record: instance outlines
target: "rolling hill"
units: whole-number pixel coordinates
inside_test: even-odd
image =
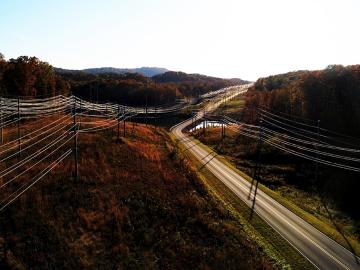
[[[96,74],[113,73],[118,74],[133,73],[137,73],[147,77],[151,77],[160,74],[167,72],[168,70],[164,68],[154,67],[129,68],[123,68],[105,67],[102,67],[98,68],[90,68],[79,70],[74,70],[58,68],[55,68],[56,72],[60,73],[64,73],[80,71],[91,74]]]

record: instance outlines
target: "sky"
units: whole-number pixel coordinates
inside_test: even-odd
[[[360,0],[221,0],[217,1],[207,0],[67,0],[0,0],[0,52],[4,54],[6,59],[15,58],[21,55],[35,56],[57,67],[72,69],[80,69],[94,67],[113,67],[132,68],[146,66],[164,67],[171,70],[198,73],[226,78],[235,77],[250,80],[255,80],[260,77],[297,70],[310,69],[322,69],[331,64],[360,64]]]

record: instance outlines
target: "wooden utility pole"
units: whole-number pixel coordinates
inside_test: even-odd
[[[317,152],[316,154],[316,157],[317,161],[316,159],[315,174],[315,185],[318,185],[318,174],[319,164],[318,160],[319,156]],[[317,143],[319,142],[320,136],[320,120],[318,120],[317,125]],[[315,149],[318,150],[318,148],[316,145]]]
[[[154,121],[154,125],[156,131],[157,117],[157,109],[155,105],[154,107],[154,118],[155,116]]]
[[[146,93],[146,127],[148,123],[148,97]]]
[[[0,96],[0,124],[1,128],[0,133],[1,138],[0,139],[0,143],[3,144],[3,116],[2,103],[2,99]]]
[[[124,118],[123,119],[123,135],[124,139],[126,135],[126,115],[125,117],[126,111],[125,107],[123,107]]]
[[[262,164],[261,159],[261,153],[263,140],[262,135],[262,117],[261,117],[259,126],[260,126],[257,149],[257,161],[255,167],[253,176],[252,180],[249,194],[248,199],[250,199],[252,190],[253,189],[254,181],[256,181],[256,185],[255,189],[254,200],[257,192],[258,183],[259,181],[261,168]]]
[[[120,138],[120,106],[118,103],[118,107],[117,120],[118,124],[117,125],[117,139],[119,142]]]
[[[77,146],[77,131],[76,114],[76,100],[74,96],[73,99],[73,103],[74,101],[73,110],[73,120],[74,142],[74,162],[74,177],[76,181],[78,177],[78,163]]]
[[[203,118],[202,123],[203,133],[205,136],[205,121]]]
[[[20,124],[20,100],[18,97],[18,115],[17,128],[18,144],[18,156],[20,159],[21,155],[21,141]]]
[[[225,125],[223,121],[221,126],[222,128],[222,139],[224,139],[225,135]]]
[[[260,124],[259,138],[258,147],[258,158],[255,169],[254,174],[251,185],[249,194],[248,199],[250,199],[251,195],[252,187],[253,189],[254,180],[256,180],[256,182],[253,199],[252,204],[251,212],[250,214],[250,218],[251,220],[254,212],[254,211],[257,193],[258,189],[258,185],[260,180],[260,176],[262,167],[261,158],[261,150],[263,141],[262,134],[262,119],[261,117]]]
[[[81,126],[81,121],[82,117],[81,119],[82,107],[82,103],[80,98],[79,104],[80,102],[79,107],[80,107],[79,110],[80,114],[79,115],[79,130]]]

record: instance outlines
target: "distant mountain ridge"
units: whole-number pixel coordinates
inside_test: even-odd
[[[210,76],[199,74],[190,74],[182,72],[174,71],[169,71],[164,73],[156,75],[152,77],[153,80],[159,83],[166,83],[170,82],[177,83],[182,83],[186,82],[197,83],[205,82],[210,83],[208,82],[215,83],[215,82],[222,83],[226,83],[230,85],[241,84],[249,83],[249,81],[244,80],[237,78],[226,79]]]
[[[128,68],[123,68],[105,67],[101,67],[99,68],[90,68],[79,70],[74,70],[58,68],[55,68],[56,72],[60,73],[75,72],[83,72],[91,74],[116,73],[115,74],[133,73],[137,73],[147,77],[152,77],[156,75],[162,74],[169,71],[169,70],[165,68],[154,67],[150,67],[132,68],[134,69]]]
[[[187,82],[216,81],[220,79],[226,81],[230,82],[233,84],[241,84],[248,83],[249,81],[236,78],[227,79],[210,76],[199,74],[189,74],[184,72],[176,71],[171,71],[165,68],[155,67],[128,68],[101,67],[99,68],[89,68],[78,70],[66,69],[58,68],[54,68],[56,73],[62,74],[69,73],[82,73],[94,75],[105,74],[117,74],[122,75],[127,73],[138,74],[151,78],[157,82],[172,82],[176,83]]]

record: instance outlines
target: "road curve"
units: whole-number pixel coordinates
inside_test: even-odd
[[[331,239],[260,190],[258,190],[256,197],[255,212],[296,249],[318,269],[360,269],[360,258],[355,255]],[[193,142],[182,131],[191,124],[195,120],[201,119],[204,115],[204,111],[210,112],[220,105],[224,99],[208,106],[193,117],[174,126],[171,130],[178,140],[203,164],[220,180],[251,208],[253,201],[248,199],[250,188],[250,183],[242,177],[235,171],[215,157],[216,153],[211,153]],[[227,97],[230,98],[246,90],[246,88]]]

